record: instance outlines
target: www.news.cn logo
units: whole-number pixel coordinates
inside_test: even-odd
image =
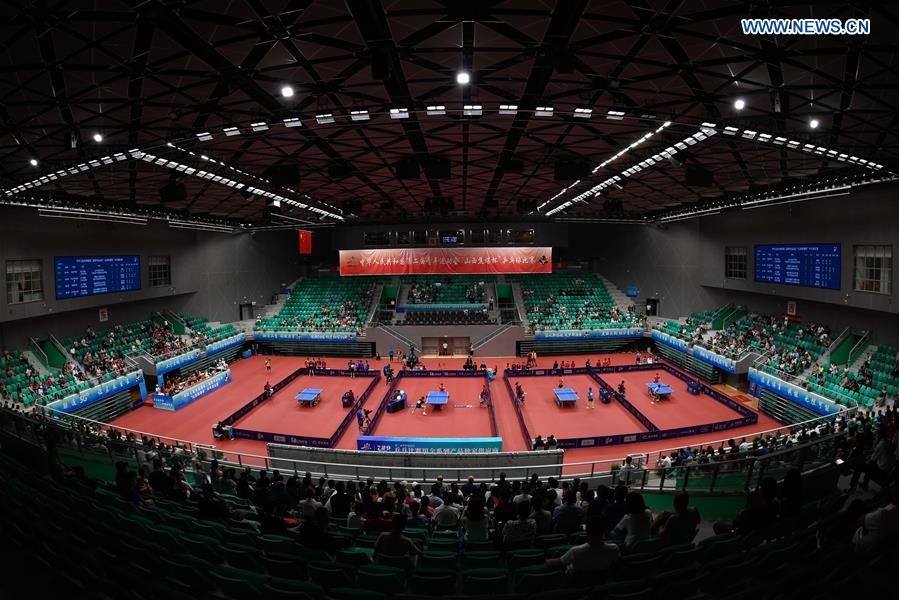
[[[830,19],[761,19],[754,18],[741,20],[743,35],[866,35],[870,33],[870,19],[849,19],[843,20],[834,18]]]

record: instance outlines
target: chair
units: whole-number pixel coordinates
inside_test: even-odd
[[[343,584],[355,582],[355,578],[356,569],[354,566],[322,561],[313,561],[308,564],[308,572],[310,580],[326,588],[334,587],[338,584],[343,583]]]
[[[694,564],[698,562],[702,556],[704,550],[693,547],[688,549],[664,553],[662,555],[662,566],[668,570],[686,567]]]
[[[289,537],[276,535],[267,534],[258,537],[258,546],[266,553],[271,553],[288,554],[292,552],[297,545],[294,539]]]
[[[510,570],[516,570],[523,567],[534,565],[542,565],[545,561],[545,556],[543,551],[539,549],[524,549],[511,551],[506,554],[506,559],[507,565]]]
[[[641,579],[648,575],[660,564],[662,559],[661,555],[657,554],[645,553],[647,554],[632,555],[626,556],[613,567],[613,575],[615,579],[620,581]]]
[[[386,600],[388,594],[374,592],[368,589],[352,588],[333,588],[329,591],[328,598],[335,600]]]
[[[190,587],[193,590],[200,592],[206,592],[214,590],[216,586],[216,581],[210,578],[205,571],[195,568],[195,566],[190,564],[185,564],[176,559],[171,559],[165,556],[159,556],[158,560],[164,567],[168,575]]]
[[[604,584],[593,589],[592,600],[607,600],[610,598],[620,598],[629,594],[633,594],[645,592],[651,592],[651,587],[645,582],[641,580],[632,580],[630,581],[622,581]]]
[[[432,537],[428,543],[428,550],[449,551],[457,552],[459,548],[459,543],[458,538],[446,538]]]
[[[550,547],[565,544],[568,542],[568,534],[547,534],[543,535],[535,536],[534,547],[546,549]]]
[[[268,585],[273,588],[286,592],[295,593],[299,592],[305,594],[313,600],[324,600],[325,596],[325,592],[321,586],[308,581],[301,581],[278,578],[272,578]]]
[[[251,582],[239,577],[232,576],[214,571],[210,571],[210,576],[216,583],[219,589],[227,596],[241,600],[248,599],[259,598],[261,586],[257,588]]]
[[[263,597],[267,600],[316,600],[303,591],[289,591],[267,585],[263,585],[261,588]]]
[[[415,568],[415,562],[414,557],[408,556],[394,556],[382,554],[378,556],[377,563],[378,564],[402,569],[406,573],[410,572],[411,570]]]
[[[261,558],[266,571],[271,577],[275,577],[289,579],[306,579],[308,575],[307,562],[303,559],[288,555],[269,554]]]
[[[453,552],[448,552],[426,551],[420,556],[419,565],[422,568],[455,568],[456,560],[456,554]]]
[[[553,590],[561,586],[563,577],[563,571],[556,569],[552,569],[544,565],[531,565],[533,566],[524,567],[516,571],[514,575],[514,592],[519,593],[527,593],[548,591]]]
[[[250,547],[227,544],[220,547],[229,566],[262,573],[263,567],[260,554],[255,547]]]
[[[220,541],[200,534],[180,536],[182,544],[190,555],[202,558],[214,563],[219,563],[223,561],[223,556],[219,551]]]
[[[490,568],[492,569],[477,569],[465,570],[463,573],[463,593],[469,595],[492,595],[505,594],[508,586],[508,572],[504,569]]]
[[[489,568],[500,567],[502,563],[501,558],[501,553],[497,551],[475,551],[473,552],[466,552],[463,556],[463,563],[466,568]]]
[[[664,540],[657,538],[638,541],[629,552],[634,554],[641,553],[645,553],[658,552],[662,550],[664,546]]]
[[[368,553],[365,552],[360,549],[342,549],[337,551],[336,556],[336,561],[343,563],[356,566],[367,565],[371,564],[372,560]]]
[[[492,541],[486,540],[488,541],[468,541],[464,542],[464,549],[466,552],[471,551],[491,551],[496,549],[496,544]]]
[[[223,541],[228,544],[235,544],[245,546],[255,547],[257,544],[258,535],[252,532],[246,530],[236,529],[226,527],[223,531]]]
[[[452,569],[426,568],[417,568],[409,575],[410,586],[413,593],[425,595],[451,595],[455,594],[456,582],[456,571]]]
[[[359,567],[356,585],[361,588],[389,595],[394,593],[401,592],[405,589],[406,581],[405,572],[400,568],[383,565],[366,565]]]

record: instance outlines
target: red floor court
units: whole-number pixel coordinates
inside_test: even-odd
[[[346,391],[352,390],[357,398],[363,393],[372,380],[366,376],[358,378],[302,375],[234,424],[235,428],[313,437],[328,438],[334,433],[349,410],[342,407],[341,398]],[[296,395],[306,388],[322,388],[321,400],[315,407],[301,406],[295,399]],[[366,402],[366,408],[376,406],[383,391],[381,386],[376,386],[372,397]]]
[[[526,401],[522,408],[528,430],[532,436],[552,434],[558,439],[611,435],[643,432],[647,429],[629,412],[619,403],[602,404],[599,400],[598,384],[589,375],[569,375],[564,377],[564,385],[576,391],[580,397],[574,407],[557,405],[554,398],[554,392],[559,382],[559,376],[528,376],[517,378],[509,378],[514,390],[515,383],[520,382],[526,394]],[[593,388],[595,400],[593,409],[588,408],[586,399],[589,386]],[[507,389],[504,395],[512,402]]]
[[[479,406],[478,398],[483,386],[486,382],[486,378],[449,377],[445,378],[421,378],[405,377],[400,380],[398,388],[407,392],[407,409],[394,413],[384,413],[374,430],[373,435],[407,437],[488,437],[492,435],[488,408]],[[413,412],[416,400],[432,391],[436,392],[441,381],[450,395],[448,404],[440,410],[430,405],[425,416],[420,409]],[[355,448],[355,437],[348,434],[341,440],[340,447]]]
[[[626,387],[626,399],[632,404],[653,423],[661,429],[670,429],[692,425],[706,424],[740,418],[743,416],[707,395],[694,396],[688,393],[686,382],[673,376],[662,369],[659,373],[661,382],[670,386],[673,390],[669,400],[654,402],[648,393],[646,384],[652,380],[656,371],[646,371],[603,375],[603,379],[615,389],[623,379]]]
[[[305,364],[305,357],[273,356],[272,361],[273,373],[265,373],[263,357],[255,356],[234,362],[231,367],[234,377],[232,382],[176,412],[163,411],[149,407],[142,407],[115,420],[114,425],[148,434],[217,446],[221,450],[266,456],[266,443],[248,440],[218,441],[211,436],[211,425],[243,405],[262,390],[266,380],[276,382]],[[751,435],[756,432],[780,427],[779,423],[760,413],[758,425],[733,430],[648,443],[566,451],[565,463],[618,459],[630,453],[655,453],[659,450]],[[529,441],[524,440],[512,402],[501,377],[490,384],[496,418],[505,451],[529,450]],[[440,357],[423,359],[428,368],[460,369],[465,358]],[[572,361],[582,367],[588,356],[540,357],[537,364],[542,368],[550,368],[555,361]],[[611,358],[614,365],[634,364],[633,353],[589,356],[595,365],[597,358]],[[477,362],[504,369],[506,364],[520,359],[508,357],[485,358],[477,357]],[[343,448],[355,448],[356,428],[351,426],[337,445]],[[369,402],[372,408],[380,401],[387,389],[382,380]],[[439,432],[439,436],[473,435],[463,427]],[[634,387],[645,384],[646,374],[637,373]],[[341,359],[329,359],[329,366],[340,367],[346,362]],[[370,360],[372,368],[380,368],[386,360]],[[535,433],[543,433],[542,420],[538,418]],[[489,433],[489,421],[485,413],[483,423]],[[556,429],[554,434],[561,438],[563,429]],[[528,403],[533,399],[533,393],[528,394]],[[602,405],[597,401],[597,413]]]

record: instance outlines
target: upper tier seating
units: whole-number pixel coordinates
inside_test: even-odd
[[[522,293],[529,322],[529,332],[569,330],[596,330],[629,327],[640,321],[636,314],[620,310],[615,304],[604,283],[597,275],[590,273],[579,273],[558,272],[549,274],[508,276],[506,280],[519,283]]]
[[[0,355],[0,398],[14,402],[22,402],[26,407],[36,403],[42,405],[72,393],[89,388],[92,384],[85,380],[73,367],[70,362],[63,370],[40,375],[19,351],[11,351]]]
[[[109,329],[96,331],[89,327],[84,334],[62,340],[63,344],[78,361],[92,374],[101,374],[108,379],[116,372],[126,368],[125,357],[130,355],[144,353],[156,358],[175,352],[187,350],[189,346],[182,338],[174,334],[169,323],[165,321],[158,322],[150,320],[124,325],[117,325]]]
[[[178,316],[187,323],[188,327],[192,330],[194,339],[206,344],[216,342],[236,334],[237,330],[233,325],[229,324],[214,328],[208,325],[208,318],[186,315],[179,313]]]
[[[484,303],[486,299],[485,287],[488,281],[484,275],[455,275],[449,276],[427,275],[403,277],[403,284],[408,284],[407,303],[412,304],[430,304],[435,303],[444,304]]]
[[[362,336],[366,315],[371,305],[374,288],[381,280],[367,277],[314,276],[298,282],[278,314],[272,317],[263,317],[256,320],[255,331],[352,332]]]

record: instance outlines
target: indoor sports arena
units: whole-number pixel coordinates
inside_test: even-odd
[[[899,597],[899,294],[892,255],[899,245],[899,6],[886,2],[503,0],[13,0],[0,7],[0,467],[0,570],[40,597],[152,600],[421,600],[437,596],[463,600],[816,600]]]

